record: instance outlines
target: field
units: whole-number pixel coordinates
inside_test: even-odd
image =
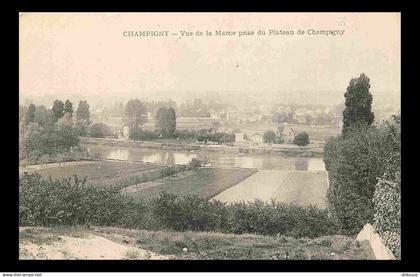
[[[158,196],[160,192],[166,191],[177,195],[196,194],[200,197],[205,199],[209,199],[223,191],[239,183],[256,172],[254,169],[239,169],[203,168],[196,171],[198,172],[189,171],[179,174],[175,177],[162,179],[151,182],[140,184],[136,186],[128,187],[123,190],[135,198],[149,198]]]
[[[282,236],[276,237],[246,234],[241,235],[200,232],[181,232],[136,230],[106,227],[81,227],[59,228],[19,227],[19,259],[130,259],[134,260],[149,259],[218,260],[234,259],[267,260],[359,260],[374,259],[372,251],[366,242],[357,242],[352,238],[338,235],[321,237],[314,239],[298,239]]]
[[[36,171],[41,175],[47,177],[51,177],[60,179],[76,175],[80,178],[87,177],[88,184],[103,186],[115,185],[122,186],[127,186],[138,183],[136,182],[143,177],[143,174],[147,174],[152,175],[152,172],[158,171],[162,166],[153,164],[133,162],[131,162],[97,161],[99,162],[65,165],[67,166],[44,168]]]
[[[254,169],[235,169],[203,168],[196,171],[188,171],[177,174],[170,178],[166,177],[161,179],[160,171],[164,166],[149,163],[109,161],[100,161],[96,162],[82,163],[78,164],[74,163],[65,166],[44,168],[37,170],[37,173],[45,177],[62,178],[72,177],[76,175],[80,178],[87,177],[88,184],[99,186],[112,186],[118,188],[127,193],[135,198],[148,198],[158,196],[160,192],[165,191],[180,195],[191,194],[196,194],[205,199],[209,199],[226,189],[232,187],[251,175],[256,172]]]
[[[228,202],[252,201],[257,198],[266,201],[275,200],[282,203],[293,203],[297,205],[306,206],[310,204],[315,205],[319,207],[324,208],[326,204],[327,181],[325,172],[316,172],[285,170],[260,170],[255,174],[237,185],[230,188],[224,191],[212,199]]]

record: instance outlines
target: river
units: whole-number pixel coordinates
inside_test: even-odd
[[[186,164],[194,158],[207,158],[209,161],[209,165],[217,167],[228,167],[255,168],[265,170],[292,170],[315,171],[325,171],[325,166],[322,158],[302,157],[286,157],[278,155],[262,154],[238,154],[210,152],[193,151],[195,152],[161,150],[142,148],[111,146],[104,146],[88,145],[88,150],[90,154],[99,154],[101,158],[132,161],[138,161],[161,164]]]

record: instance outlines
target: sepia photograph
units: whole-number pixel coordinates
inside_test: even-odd
[[[238,13],[216,12],[210,13],[62,12],[19,12],[19,260],[401,260],[401,186],[401,13],[292,13],[268,12]]]

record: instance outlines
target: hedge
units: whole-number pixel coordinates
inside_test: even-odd
[[[374,216],[374,205],[373,200],[377,178],[382,176],[387,173],[391,174],[399,170],[400,166],[400,149],[401,145],[400,136],[400,119],[396,117],[391,120],[377,127],[361,127],[351,130],[346,133],[346,137],[340,136],[330,139],[324,147],[324,161],[328,172],[330,185],[327,195],[330,208],[333,213],[337,218],[342,228],[347,231],[347,234],[357,234],[367,222],[373,224]]]
[[[401,227],[401,182],[400,175],[398,172],[392,179],[385,175],[384,178],[380,178],[376,186],[373,200],[374,206],[374,227],[384,241],[385,245],[388,246],[393,253],[397,258],[401,257],[400,243]]]
[[[112,188],[97,187],[86,184],[86,180],[81,180],[76,177],[60,180],[46,179],[35,173],[21,176],[19,186],[20,203],[19,208],[19,218],[20,226],[45,226],[100,225],[130,228],[156,230],[160,229],[182,231],[209,231],[240,234],[249,233],[268,235],[282,235],[298,237],[315,237],[340,233],[339,227],[336,221],[328,215],[327,210],[315,207],[301,207],[290,204],[268,203],[257,201],[245,203],[229,204],[204,200],[195,195],[181,196],[165,193],[156,198],[136,201]]]

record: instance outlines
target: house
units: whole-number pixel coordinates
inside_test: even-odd
[[[245,142],[246,140],[245,133],[241,132],[236,132],[235,135],[235,142]]]
[[[129,139],[129,132],[130,134],[129,130],[130,131],[128,126],[126,125],[123,126],[122,134],[124,139]]]
[[[293,119],[296,120],[297,123],[301,124],[305,124],[306,122],[306,114],[302,113],[303,112],[298,112],[296,111],[293,116]]]
[[[254,134],[250,136],[250,140],[254,143],[258,144],[262,144],[263,142],[263,136],[261,134],[257,133]]]
[[[294,138],[295,136],[295,132],[292,127],[287,124],[282,124],[278,127],[277,131],[278,135],[280,135],[283,139],[285,143],[293,143]]]

